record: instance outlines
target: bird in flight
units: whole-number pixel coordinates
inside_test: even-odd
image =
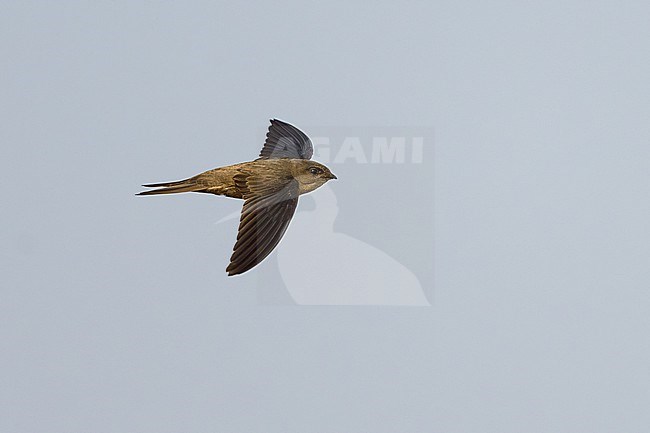
[[[301,131],[292,125],[273,118],[266,135],[266,140],[258,158],[252,161],[212,169],[184,180],[142,185],[145,187],[158,189],[141,192],[136,195],[151,195],[196,192],[215,194],[244,200],[237,236],[230,262],[226,270],[229,276],[240,274],[252,269],[269,255],[281,240],[296,209],[299,195],[313,191],[332,179],[338,179],[325,165],[310,160],[313,154],[313,146],[310,139]]]

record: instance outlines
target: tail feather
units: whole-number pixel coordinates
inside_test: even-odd
[[[154,188],[160,188],[155,190],[141,192],[135,195],[147,195],[170,194],[188,192],[200,192],[205,191],[206,187],[203,185],[195,183],[193,179],[187,179],[181,181],[151,184],[142,185],[145,187]]]

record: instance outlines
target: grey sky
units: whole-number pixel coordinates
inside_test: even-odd
[[[3,1],[0,5],[0,106],[1,180],[4,187],[0,229],[1,290],[0,297],[0,431],[13,433],[134,432],[324,433],[465,432],[646,432],[649,424],[650,306],[650,190],[650,7],[647,2],[502,2],[326,3],[282,2],[235,4],[215,2]],[[164,198],[134,197],[141,183],[178,179],[210,168],[255,158],[269,118],[281,118],[309,131],[419,126],[435,129],[435,159],[431,153],[409,178],[392,165],[332,166],[340,180],[332,184],[339,210],[334,229],[381,249],[417,273],[432,307],[309,307],[260,301],[265,276],[276,272],[274,256],[253,275],[227,279],[224,271],[232,246],[236,222],[213,224],[242,205],[238,201],[196,194]],[[420,177],[436,181],[408,194],[357,194],[376,178],[379,185],[410,185]],[[406,248],[419,230],[431,237],[432,248]],[[369,223],[370,208],[397,212]],[[268,290],[281,297],[277,274]],[[353,281],[364,284],[363,271]],[[428,259],[434,272],[425,274]]]

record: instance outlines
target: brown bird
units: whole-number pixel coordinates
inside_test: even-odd
[[[143,185],[145,187],[159,189],[142,192],[136,195],[151,195],[190,192],[210,193],[244,200],[236,242],[227,270],[229,276],[244,273],[258,264],[271,253],[283,236],[296,209],[299,195],[313,191],[332,179],[338,179],[325,165],[310,160],[313,154],[313,146],[310,139],[296,127],[276,119],[272,119],[259,158],[255,160],[209,170],[185,180]]]

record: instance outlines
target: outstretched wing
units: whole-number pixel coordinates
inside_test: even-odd
[[[284,234],[295,211],[297,205],[299,193],[298,182],[294,179],[289,179],[279,185],[273,186],[262,176],[257,176],[244,173],[235,176],[236,185],[243,190],[245,201],[242,210],[237,238],[229,264],[226,270],[230,276],[244,273],[258,264],[269,255],[277,245]]]
[[[260,153],[260,157],[272,159],[286,158],[301,159],[311,159],[313,152],[313,145],[307,135],[292,125],[276,119],[272,119],[266,136],[266,140]]]

